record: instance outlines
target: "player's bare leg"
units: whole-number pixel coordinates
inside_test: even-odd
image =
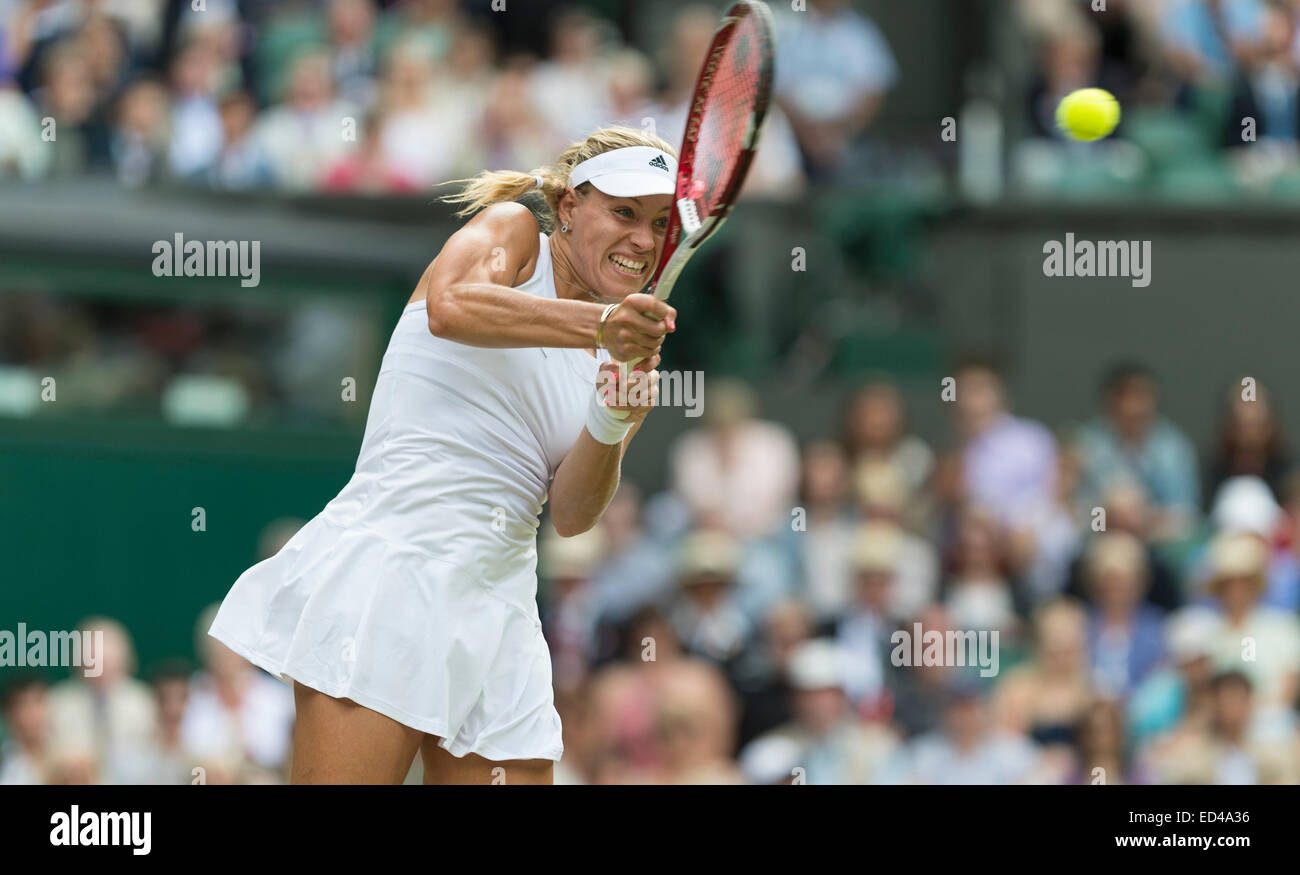
[[[347,699],[333,698],[295,682],[294,687],[297,717],[294,729],[291,784],[401,784],[407,775],[424,734]]]
[[[554,783],[554,761],[547,759],[539,759],[492,761],[472,753],[458,758],[438,745],[438,736],[426,735],[420,749],[424,768],[424,784],[482,784],[503,783],[507,785],[550,785]]]

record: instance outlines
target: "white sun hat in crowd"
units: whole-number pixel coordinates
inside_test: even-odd
[[[1243,531],[1255,533],[1267,539],[1272,537],[1281,519],[1283,512],[1266,483],[1260,478],[1253,476],[1240,476],[1226,479],[1216,494],[1211,513],[1211,522],[1217,530],[1226,532]]]
[[[1198,658],[1212,655],[1216,636],[1223,623],[1216,613],[1205,607],[1191,607],[1180,610],[1169,619],[1166,633],[1169,650],[1178,662],[1185,662]]]
[[[799,646],[791,656],[788,666],[788,677],[792,686],[801,690],[816,690],[843,687],[845,676],[844,654],[838,645],[828,639],[814,639],[806,642]]]
[[[739,763],[740,768],[753,784],[776,784],[787,780],[794,775],[794,771],[804,757],[804,747],[796,740],[787,736],[772,734],[754,740],[742,751]]]

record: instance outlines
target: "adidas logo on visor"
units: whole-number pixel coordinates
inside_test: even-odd
[[[668,166],[662,155],[657,155],[650,160],[649,165],[665,171],[669,170]]]

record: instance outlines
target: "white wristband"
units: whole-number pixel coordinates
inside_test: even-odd
[[[630,418],[621,418],[612,410],[603,404],[600,390],[594,390],[591,394],[585,427],[595,440],[601,443],[610,445],[622,443],[632,425]]]

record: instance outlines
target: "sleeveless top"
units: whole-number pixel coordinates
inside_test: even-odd
[[[610,358],[604,349],[594,358],[581,348],[479,348],[436,337],[428,329],[426,303],[409,303],[398,321],[381,364],[354,475],[321,513],[340,526],[377,535],[399,548],[419,550],[428,557],[451,565],[536,619],[536,536],[551,477],[582,431],[600,363]],[[516,290],[546,298],[556,298],[548,236],[539,232],[540,246],[534,273]]]

